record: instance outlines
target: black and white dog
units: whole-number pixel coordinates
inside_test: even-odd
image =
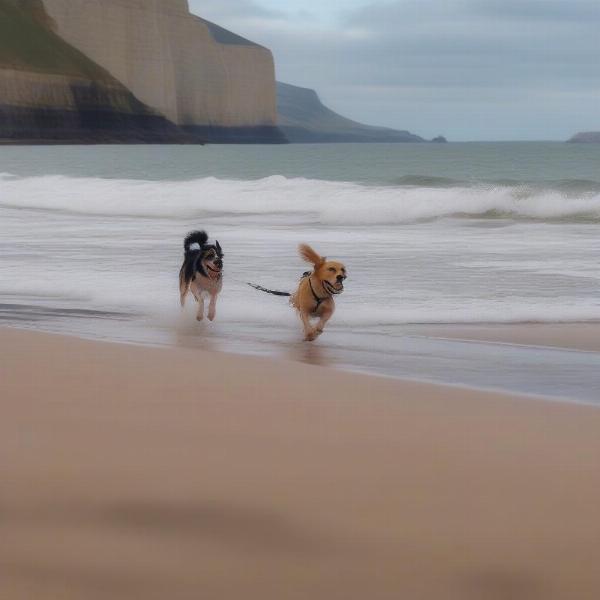
[[[204,317],[204,297],[209,295],[210,301],[207,318],[213,322],[216,315],[216,307],[217,297],[222,288],[223,260],[224,255],[218,241],[213,245],[208,243],[208,234],[203,231],[196,231],[189,234],[184,241],[184,248],[185,254],[179,277],[181,306],[184,306],[187,294],[191,291],[198,304],[197,320],[201,321]],[[191,247],[198,244],[198,248]]]

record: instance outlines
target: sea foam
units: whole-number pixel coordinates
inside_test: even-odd
[[[468,187],[369,186],[361,184],[275,176],[254,180],[223,180],[210,177],[187,181],[148,181],[50,176],[19,178],[4,173],[0,178],[0,207],[73,213],[83,215],[186,219],[235,219],[241,217],[284,217],[295,221],[330,226],[390,225],[448,218],[495,218],[552,221],[600,221],[600,193],[583,193],[576,197],[566,194],[559,189],[539,189],[508,185],[479,185]]]

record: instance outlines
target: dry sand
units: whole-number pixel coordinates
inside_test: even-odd
[[[180,349],[158,349],[109,344],[0,329],[0,587],[2,600],[405,600],[598,600],[600,591],[600,409],[361,376],[312,366]]]

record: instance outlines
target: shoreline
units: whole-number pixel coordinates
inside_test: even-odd
[[[504,598],[530,600],[595,599],[600,589],[600,526],[596,517],[600,498],[600,411],[594,407],[374,377],[296,363],[183,348],[158,348],[82,340],[71,337],[0,328],[0,466],[8,485],[3,489],[0,558],[5,598],[43,597],[47,600],[160,599],[215,598],[353,600],[417,597],[457,600]]]
[[[534,348],[571,350],[581,352],[589,352],[596,353],[600,352],[600,321],[580,321],[578,322],[517,323],[440,324],[408,326],[409,330],[424,332],[438,339],[449,339],[468,342],[476,341]]]
[[[119,339],[108,339],[73,333],[66,333],[48,330],[37,330],[12,324],[8,325],[0,324],[0,342],[4,331],[14,331],[32,335],[48,336],[60,339],[84,342],[94,344],[123,346],[136,348],[141,350],[150,349],[167,351],[171,350],[191,352],[199,352],[205,354],[213,354],[233,360],[256,359],[260,361],[293,365],[304,365],[310,368],[324,369],[342,374],[355,375],[361,377],[387,380],[401,384],[413,384],[460,391],[497,395],[505,397],[516,397],[526,400],[531,400],[545,402],[557,402],[561,404],[599,407],[593,403],[575,399],[545,396],[541,394],[520,392],[516,393],[497,388],[436,381],[431,379],[388,374],[335,365],[323,364],[317,359],[313,360],[276,356],[266,356],[262,354],[200,347],[192,345],[165,343]],[[448,338],[440,337],[435,339],[453,339],[459,342],[482,341],[486,343],[497,343],[494,339],[481,339],[475,336],[461,337],[448,335]],[[308,344],[307,354],[311,355],[310,348]],[[576,351],[582,351],[587,352],[587,350],[572,349]],[[428,329],[428,325],[418,326]],[[540,346],[545,349],[553,346]],[[415,335],[421,336],[422,332]]]
[[[595,398],[551,392],[511,388],[500,383],[486,385],[484,376],[477,381],[437,379],[415,371],[414,375],[405,371],[397,373],[377,368],[371,361],[363,365],[332,361],[327,356],[328,348],[315,344],[299,343],[272,353],[265,352],[264,342],[258,342],[254,348],[246,342],[243,349],[236,349],[231,339],[222,339],[217,345],[211,335],[206,339],[184,324],[173,340],[117,337],[109,333],[103,336],[88,332],[65,331],[57,328],[45,328],[38,330],[16,323],[0,324],[0,331],[4,328],[20,331],[60,336],[84,341],[123,345],[143,348],[180,349],[206,351],[232,357],[254,357],[294,364],[305,364],[329,368],[340,372],[421,384],[513,396],[538,400],[597,407],[599,403]],[[591,356],[600,353],[600,323],[596,321],[568,323],[495,323],[461,324],[404,324],[398,334],[400,339],[426,340],[430,342],[451,343],[513,349],[517,351],[584,353]],[[190,320],[189,324],[194,328],[196,323]]]

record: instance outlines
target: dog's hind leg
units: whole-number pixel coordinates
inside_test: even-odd
[[[189,291],[189,280],[188,282],[185,276],[184,269],[182,266],[179,277],[180,302],[182,309],[185,305],[186,298]]]
[[[209,307],[208,312],[208,318],[211,322],[214,320],[216,316],[216,312],[217,294],[211,294]]]
[[[180,302],[182,309],[185,305],[185,303],[187,295],[189,290],[188,291],[187,285],[185,288],[181,287],[180,290]]]

